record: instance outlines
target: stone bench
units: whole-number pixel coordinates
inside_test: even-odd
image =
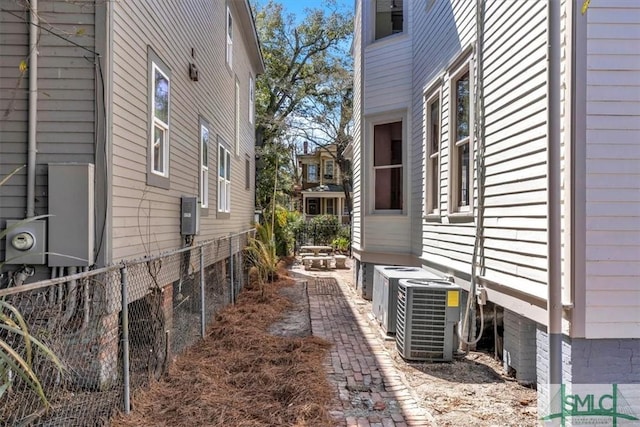
[[[331,256],[306,256],[301,259],[305,267],[305,270],[308,270],[312,268],[326,268],[324,269],[330,268],[330,263],[334,258]]]
[[[335,267],[338,269],[345,269],[346,267],[346,262],[347,256],[343,255],[336,255],[334,256],[335,262]]]

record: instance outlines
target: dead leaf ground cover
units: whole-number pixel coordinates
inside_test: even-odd
[[[282,275],[276,283],[245,289],[240,295],[236,305],[228,307],[219,313],[204,339],[178,357],[166,376],[149,387],[134,394],[131,414],[127,416],[120,415],[112,421],[112,426],[122,427],[157,426],[316,426],[333,425],[328,410],[333,395],[323,366],[330,344],[316,337],[278,337],[268,331],[269,326],[281,318],[292,303],[277,290],[294,284],[292,279]]]

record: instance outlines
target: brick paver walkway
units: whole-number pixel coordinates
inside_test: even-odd
[[[335,387],[338,398],[332,412],[338,426],[378,427],[399,426],[431,426],[433,418],[419,407],[397,372],[388,353],[384,348],[378,332],[373,329],[368,321],[355,308],[349,294],[348,285],[333,278],[325,277],[308,278],[308,287],[312,333],[335,344],[330,351],[330,359],[325,363],[330,380]]]

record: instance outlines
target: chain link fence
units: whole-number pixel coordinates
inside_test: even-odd
[[[0,298],[15,307],[21,313],[31,335],[45,345],[60,359],[62,370],[40,352],[33,350],[33,370],[40,381],[50,404],[46,409],[39,397],[19,375],[0,361],[0,371],[9,381],[7,390],[0,394],[0,426],[93,426],[108,425],[110,417],[118,410],[129,412],[132,392],[161,377],[175,357],[204,336],[206,326],[213,321],[217,312],[235,300],[237,295],[249,279],[243,251],[253,230],[244,232],[152,257],[124,262],[110,267],[76,273],[14,288],[0,289]],[[0,328],[0,338],[19,353],[25,353],[23,337]]]

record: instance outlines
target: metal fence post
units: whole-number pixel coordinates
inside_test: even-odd
[[[235,296],[234,273],[234,268],[233,245],[233,235],[230,235],[229,242],[230,242],[229,246],[230,252],[229,250],[230,262],[230,277],[231,297],[231,301],[234,305],[236,300]]]
[[[130,414],[130,394],[129,349],[129,331],[128,308],[128,292],[127,269],[126,265],[123,265],[120,270],[121,278],[121,296],[122,330],[123,365],[123,382],[124,388],[123,392],[124,396],[124,410],[125,414]]]
[[[200,287],[201,309],[201,337],[204,338],[205,336],[206,309],[205,300],[205,281],[204,258],[204,246],[200,246]]]

